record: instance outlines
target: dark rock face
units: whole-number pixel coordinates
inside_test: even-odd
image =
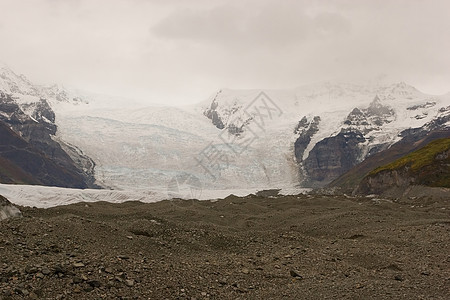
[[[204,111],[204,115],[212,121],[213,125],[214,125],[219,129],[224,129],[225,127],[224,123],[220,117],[218,112],[217,110],[219,103],[218,105],[217,97],[220,95],[221,91],[219,91],[214,98],[209,108]]]
[[[407,110],[416,110],[422,108],[427,108],[432,107],[436,105],[436,102],[430,101],[429,101],[424,104],[418,105],[414,105],[407,108]]]
[[[3,183],[17,183],[40,184],[52,186],[83,188],[87,187],[82,175],[76,172],[75,165],[71,169],[67,169],[57,163],[36,147],[22,138],[13,131],[4,123],[0,121],[0,156],[2,160],[7,162],[6,167],[2,167],[1,177]]]
[[[246,115],[246,113],[242,114],[243,108],[242,104],[239,104],[237,100],[229,107],[219,107],[218,98],[222,92],[221,89],[216,95],[212,101],[210,107],[206,109],[203,113],[207,118],[211,120],[212,124],[216,127],[221,130],[226,129],[229,135],[239,136],[244,133],[245,127],[249,125],[252,119],[253,118]]]
[[[225,127],[216,109],[218,105],[217,101],[213,101],[211,104],[211,107],[204,112],[204,115],[211,120],[214,125],[219,129],[223,129]]]
[[[316,144],[310,152],[308,157],[305,159],[303,164],[306,175],[308,179],[306,184],[313,186],[327,183],[349,170],[359,162],[361,161],[361,149],[359,146],[360,143],[364,143],[366,139],[362,133],[358,131],[350,131],[343,129],[338,135],[328,138],[326,138]]]
[[[378,96],[376,96],[369,106],[367,110],[366,111],[367,115],[380,117],[393,115],[394,111],[387,106],[382,105],[380,100]]]
[[[1,195],[0,196],[0,221],[10,218],[22,217],[22,214],[19,209],[10,203],[6,198]]]
[[[394,110],[387,106],[383,105],[377,95],[367,109],[354,108],[347,117],[343,124],[348,125],[346,126],[358,128],[362,132],[366,134],[380,126],[384,124],[389,123],[395,118],[395,114]]]
[[[294,130],[294,134],[299,134],[299,136],[295,142],[294,146],[295,152],[295,157],[298,163],[302,163],[303,159],[304,152],[308,146],[314,134],[318,132],[319,128],[318,127],[321,120],[319,116],[315,116],[310,122],[307,119],[305,115],[299,122]]]
[[[77,165],[72,157],[53,138],[56,132],[55,115],[46,100],[42,99],[38,102],[30,104],[24,108],[28,111],[32,111],[31,117],[27,115],[23,111],[11,96],[3,93],[0,96],[0,160],[3,167],[0,177],[2,182],[9,183],[19,182],[24,183],[66,187],[83,188],[94,187],[93,164],[89,167]],[[87,161],[86,156],[71,154],[75,159],[77,155],[80,161]]]
[[[310,123],[305,117],[301,120],[295,129],[295,133],[300,134],[294,145],[296,161],[301,164],[300,168],[300,172],[304,180],[302,185],[315,187],[325,185],[351,169],[367,157],[385,149],[390,145],[388,143],[378,144],[368,146],[366,142],[372,141],[371,132],[375,130],[379,130],[381,125],[392,122],[395,118],[395,111],[382,103],[377,95],[367,108],[354,108],[349,114],[345,120],[340,132],[334,136],[326,138],[318,142],[309,153],[307,158],[303,159],[305,150],[311,142],[311,138],[317,133],[320,121],[320,117],[315,117]]]
[[[344,124],[349,125],[359,126],[363,125],[364,126],[369,125],[369,124],[366,117],[364,112],[357,108],[354,108],[350,114],[348,116]]]

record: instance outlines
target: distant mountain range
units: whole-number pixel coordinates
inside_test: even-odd
[[[344,83],[323,83],[305,86],[290,90],[222,90],[196,105],[185,107],[168,107],[162,106],[138,107],[128,102],[108,101],[108,97],[101,97],[66,89],[61,86],[38,86],[4,66],[0,70],[0,131],[2,135],[0,150],[0,181],[73,187],[93,187],[170,189],[173,182],[183,178],[195,178],[199,188],[225,189],[311,187],[319,187],[330,185],[354,187],[373,169],[411,152],[436,138],[449,138],[450,94],[439,96],[427,95],[404,83],[360,85]]]

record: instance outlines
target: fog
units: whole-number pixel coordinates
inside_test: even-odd
[[[287,1],[266,0],[222,1],[192,0],[188,1],[102,0],[70,0],[66,1],[48,0],[0,0],[0,59],[16,71],[27,75],[32,81],[44,84],[59,83],[98,93],[124,96],[154,103],[185,104],[202,101],[219,88],[289,88],[320,81],[404,81],[427,93],[440,94],[449,92],[450,72],[450,1],[375,1],[347,0],[325,1]]]

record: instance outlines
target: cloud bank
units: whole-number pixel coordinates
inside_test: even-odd
[[[385,77],[391,80],[409,82],[426,92],[438,94],[450,91],[450,17],[450,1],[429,1],[404,0],[384,1],[350,0],[320,1],[266,0],[218,1],[196,0],[185,1],[167,0],[69,0],[65,1],[47,0],[0,0],[0,41],[0,59],[37,82],[46,83],[58,82],[97,92],[138,98],[144,101],[177,104],[192,103],[203,100],[219,88],[290,88],[313,82],[328,80],[354,81]]]

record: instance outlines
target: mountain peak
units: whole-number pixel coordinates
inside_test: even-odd
[[[372,104],[375,105],[381,105],[381,101],[378,95],[379,94],[377,94],[371,104],[372,106]]]
[[[401,96],[410,96],[419,94],[423,94],[411,85],[408,84],[404,82],[399,82],[399,83],[392,85],[391,84],[390,91],[393,95],[394,94]]]
[[[38,98],[33,101],[37,101],[42,98],[50,101],[51,102],[63,102],[76,104],[81,103],[88,103],[88,101],[83,97],[77,95],[67,89],[62,85],[57,84],[47,85],[34,85],[25,75],[21,74],[19,75],[12,70],[7,64],[0,62],[0,91],[7,94],[22,95],[26,97],[19,96],[26,102],[32,101],[29,96]]]

